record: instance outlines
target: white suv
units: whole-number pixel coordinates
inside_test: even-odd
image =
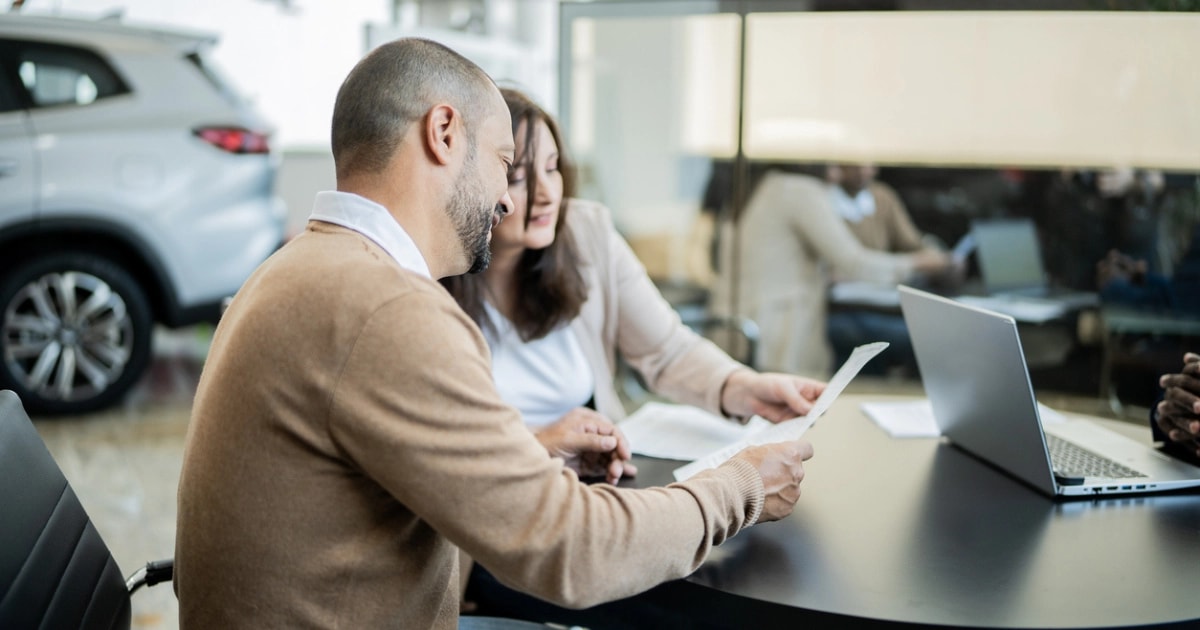
[[[154,324],[176,327],[217,319],[221,304],[283,240],[287,209],[274,190],[280,155],[269,146],[270,127],[215,72],[204,56],[217,39],[209,35],[135,27],[121,23],[0,13],[0,317],[0,389],[13,389],[33,413],[79,413],[118,402],[148,367]]]

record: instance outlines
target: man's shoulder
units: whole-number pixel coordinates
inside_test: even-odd
[[[886,203],[896,206],[902,207],[903,205],[898,193],[895,188],[885,182],[879,180],[875,180],[870,183],[869,187],[871,194],[875,197],[877,204]]]

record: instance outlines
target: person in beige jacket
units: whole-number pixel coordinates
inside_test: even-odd
[[[921,250],[911,253],[894,253],[872,250],[862,244],[832,207],[824,181],[809,175],[772,169],[758,182],[736,226],[737,246],[727,285],[736,299],[735,312],[756,321],[760,330],[757,361],[759,368],[826,378],[833,368],[826,334],[827,291],[831,277],[888,284],[900,283],[917,272],[939,272],[954,264],[949,254],[936,250]]]
[[[781,519],[793,510],[812,446],[801,440],[751,448],[683,483],[643,490],[584,484],[565,463],[585,449],[551,456],[495,391],[484,336],[436,279],[487,268],[491,230],[514,207],[506,189],[514,148],[507,109],[493,81],[478,67],[439,43],[409,37],[379,46],[357,63],[337,93],[331,134],[338,190],[318,193],[307,228],[260,266],[234,297],[218,326],[197,388],[179,482],[174,584],[183,628],[456,628],[459,614],[458,548],[468,553],[506,584],[567,607],[581,607],[628,596],[695,570],[713,548],[755,522]],[[798,394],[792,412],[805,413],[819,391]],[[597,441],[611,449],[613,435],[601,435]]]
[[[816,381],[783,374],[763,374],[747,368],[687,327],[654,285],[634,253],[614,227],[609,211],[601,204],[574,198],[574,170],[555,119],[520,90],[502,87],[516,143],[516,159],[508,177],[515,213],[494,230],[491,245],[492,264],[482,274],[451,277],[442,281],[485,334],[493,360],[492,372],[501,396],[520,411],[526,423],[551,453],[563,451],[589,427],[612,427],[617,437],[625,411],[614,385],[619,354],[642,375],[650,390],[671,400],[699,407],[717,415],[744,416],[757,412],[777,421],[789,418],[788,399],[824,385]],[[486,611],[567,625],[617,627],[634,612],[607,607],[582,613],[557,608],[525,598],[497,584],[487,572],[476,565],[471,574],[468,598]],[[633,471],[625,456],[604,460],[610,469],[603,471],[610,483]],[[669,620],[655,619],[655,623],[672,625]]]

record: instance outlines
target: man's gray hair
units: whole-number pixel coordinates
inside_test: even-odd
[[[435,104],[445,102],[458,109],[469,132],[485,113],[489,95],[495,88],[492,80],[479,66],[442,44],[422,38],[403,38],[380,45],[357,63],[339,89],[334,107],[331,136],[332,148],[338,179],[357,172],[378,173],[387,166],[409,125],[421,119]]]

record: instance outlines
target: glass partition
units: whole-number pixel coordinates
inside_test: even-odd
[[[926,240],[951,248],[983,219],[1028,218],[1036,223],[1047,282],[1062,287],[1102,292],[1102,303],[1046,325],[1022,326],[1036,384],[1088,394],[1110,393],[1121,369],[1137,372],[1124,387],[1138,404],[1152,404],[1154,373],[1179,368],[1183,350],[1200,348],[1200,299],[1168,304],[1161,295],[1133,308],[1151,317],[1125,318],[1124,301],[1145,298],[1145,279],[1188,279],[1193,232],[1200,223],[1200,81],[1195,81],[1200,50],[1200,13],[1139,10],[1103,11],[1086,2],[1054,4],[1089,10],[1023,11],[813,11],[835,2],[563,2],[560,112],[584,180],[581,194],[604,201],[654,279],[667,288],[691,287],[719,314],[739,313],[737,255],[742,213],[765,173],[781,170],[823,179],[830,164],[866,163],[878,166],[877,179],[892,189]],[[1115,291],[1097,265],[1115,249],[1141,264]],[[979,263],[970,256],[959,291],[980,290]],[[695,293],[667,294],[679,304],[694,304]],[[829,300],[828,285],[809,298]]]
[[[580,195],[604,202],[612,211],[617,226],[654,277],[667,289],[705,282],[711,271],[706,250],[691,252],[689,242],[711,240],[711,218],[703,216],[704,195],[712,175],[714,160],[728,161],[736,154],[741,20],[736,14],[708,12],[716,3],[673,3],[641,3],[616,16],[590,15],[573,19],[564,6],[563,57],[566,68],[560,110],[570,149],[580,168]]]

